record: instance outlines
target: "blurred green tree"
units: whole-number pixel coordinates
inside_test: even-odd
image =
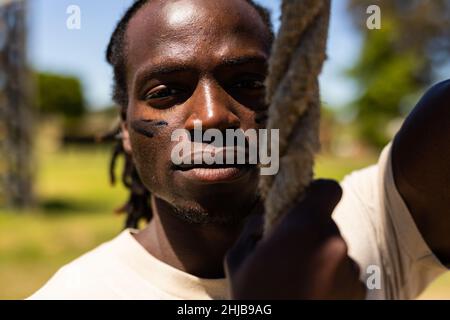
[[[46,115],[59,115],[71,119],[81,118],[87,111],[81,83],[76,77],[59,75],[55,74],[38,72],[36,75],[36,96],[37,107],[40,113]]]
[[[387,129],[387,125],[391,119],[404,116],[411,109],[418,94],[435,79],[436,73],[439,68],[447,63],[450,56],[450,1],[446,0],[398,0],[394,1],[388,0],[350,0],[348,5],[356,26],[363,36],[363,44],[359,59],[348,73],[357,82],[361,93],[354,101],[352,105],[357,115],[356,120],[362,138],[372,146],[381,147],[386,144],[391,137]],[[369,15],[365,12],[372,3],[378,5],[381,10],[381,29],[375,30],[369,30],[366,25],[366,21]]]

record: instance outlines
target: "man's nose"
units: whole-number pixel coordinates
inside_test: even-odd
[[[236,129],[240,127],[240,118],[232,111],[232,99],[219,84],[205,81],[199,84],[190,100],[190,114],[185,124],[185,129],[192,132],[200,123],[203,130],[212,129],[217,129],[222,131],[228,129]]]

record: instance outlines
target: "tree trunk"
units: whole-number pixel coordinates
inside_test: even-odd
[[[26,0],[14,1],[0,0],[0,170],[2,189],[0,193],[0,204],[15,209],[21,209],[29,207],[33,204],[32,153],[32,136],[33,124],[32,109],[30,97],[30,76],[26,61]]]

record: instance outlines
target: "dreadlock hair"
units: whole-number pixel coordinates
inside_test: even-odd
[[[114,136],[117,141],[113,150],[112,158],[110,164],[110,181],[114,185],[116,181],[115,172],[118,157],[124,156],[125,160],[121,178],[124,185],[130,192],[128,200],[117,212],[127,214],[125,228],[137,228],[141,220],[151,221],[152,215],[150,200],[150,193],[143,184],[139,176],[131,156],[125,152],[121,139],[120,125],[108,136]],[[132,6],[130,6],[118,23],[110,39],[106,53],[106,60],[113,68],[113,100],[120,108],[120,115],[123,122],[126,118],[126,111],[128,103],[128,99],[126,79],[126,42],[125,35],[129,22],[138,11],[152,0],[136,0]],[[250,4],[258,13],[268,30],[270,45],[273,41],[274,37],[269,10],[251,0],[243,0]]]

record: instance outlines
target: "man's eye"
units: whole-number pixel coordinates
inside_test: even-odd
[[[145,100],[156,99],[161,99],[170,97],[178,94],[179,92],[179,90],[174,88],[169,88],[165,87],[156,90],[152,90],[152,91],[145,95]]]
[[[243,89],[261,89],[265,88],[265,86],[264,81],[253,79],[247,79],[238,82],[233,85],[234,88]]]

